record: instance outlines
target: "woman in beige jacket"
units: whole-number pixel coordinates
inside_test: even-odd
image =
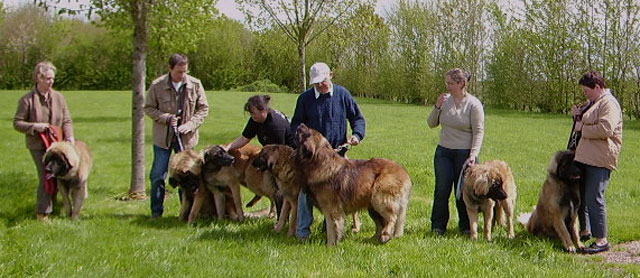
[[[607,221],[605,191],[609,183],[611,171],[617,168],[622,141],[622,113],[619,103],[606,87],[604,80],[598,71],[585,72],[579,82],[583,91],[589,101],[588,109],[573,108],[572,113],[576,117],[575,130],[580,131],[582,135],[576,150],[575,161],[580,163],[584,170],[581,188],[582,199],[581,208],[581,233],[582,237],[594,236],[595,240],[589,247],[580,250],[584,253],[592,254],[609,250],[611,246],[607,239]]]
[[[15,129],[25,134],[26,141],[26,145],[30,152],[36,166],[39,182],[37,193],[36,215],[39,220],[48,221],[48,216],[52,211],[56,194],[51,195],[46,192],[44,182],[44,167],[42,158],[46,150],[44,144],[39,137],[38,134],[47,130],[51,124],[62,128],[64,139],[74,143],[73,127],[70,114],[64,96],[60,93],[52,89],[55,77],[56,67],[49,62],[42,62],[36,65],[34,72],[34,77],[36,84],[35,88],[25,95],[19,101],[17,111],[14,117],[13,125]]]

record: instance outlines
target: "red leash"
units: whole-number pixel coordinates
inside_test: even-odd
[[[50,128],[45,130],[45,131],[38,134],[45,146],[47,150],[52,143],[56,142],[61,141],[61,129],[56,126],[50,126]],[[57,183],[55,177],[51,173],[43,172],[44,183],[47,194],[52,195],[56,194],[57,190]],[[57,128],[57,132],[55,129]]]

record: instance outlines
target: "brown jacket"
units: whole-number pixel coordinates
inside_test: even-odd
[[[623,125],[621,108],[615,97],[608,93],[605,93],[595,101],[591,108],[584,112],[582,118],[582,136],[578,144],[576,151],[575,160],[592,166],[607,168],[613,170],[617,168],[622,142],[622,125]]]
[[[153,144],[163,148],[168,149],[175,135],[169,124],[171,117],[176,115],[178,107],[177,102],[177,95],[170,84],[170,78],[168,73],[153,81],[149,89],[145,102],[144,111],[154,122],[152,130],[152,138]],[[209,111],[209,107],[203,86],[199,80],[191,76],[187,75],[185,79],[185,84],[184,92],[186,93],[184,109],[181,122],[189,127],[193,131],[186,134],[180,135],[185,149],[192,149],[198,144],[198,128],[201,126]]]
[[[26,134],[26,145],[29,150],[44,150],[45,146],[33,128],[35,123],[48,123],[52,125],[60,126],[63,130],[64,138],[67,139],[74,137],[72,121],[69,110],[64,97],[61,93],[52,90],[50,93],[50,119],[46,119],[42,112],[42,108],[38,93],[35,88],[20,99],[18,103],[18,107],[14,118],[13,125],[16,130]]]

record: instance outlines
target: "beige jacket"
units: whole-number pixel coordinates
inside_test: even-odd
[[[47,123],[58,126],[62,128],[65,141],[74,136],[71,116],[64,97],[61,93],[52,90],[49,94],[50,102],[50,119],[45,119],[42,110],[42,106],[40,101],[40,97],[35,88],[20,99],[18,103],[18,107],[13,122],[14,129],[26,134],[26,145],[29,150],[44,150],[45,146],[33,128],[35,123]]]
[[[145,102],[144,111],[154,122],[152,130],[152,136],[153,144],[163,148],[168,149],[175,135],[169,124],[171,117],[177,113],[177,95],[170,84],[169,74],[166,74],[153,81],[149,89]],[[192,76],[187,75],[184,81],[186,83],[184,91],[186,93],[184,109],[181,122],[189,127],[191,131],[180,136],[185,149],[192,149],[198,144],[198,129],[203,123],[209,111],[209,107],[204,89],[200,81]]]
[[[621,108],[615,97],[608,93],[605,93],[595,101],[591,108],[584,112],[582,118],[582,136],[578,144],[576,151],[575,160],[591,166],[602,167],[614,170],[618,167],[618,158],[620,153],[622,142],[622,125],[623,125]]]

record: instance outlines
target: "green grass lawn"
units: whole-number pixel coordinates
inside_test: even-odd
[[[305,245],[272,230],[274,219],[251,219],[241,223],[229,221],[201,221],[192,227],[177,220],[179,202],[176,191],[166,201],[165,217],[155,221],[150,220],[149,201],[119,201],[115,199],[127,192],[130,176],[131,96],[129,92],[104,92],[90,91],[64,92],[74,120],[75,137],[88,143],[96,159],[89,183],[89,197],[77,223],[56,215],[49,225],[36,221],[34,215],[36,180],[35,168],[24,142],[24,135],[12,129],[12,120],[19,97],[26,92],[2,91],[0,95],[0,277],[358,277],[587,277],[640,276],[640,266],[604,264],[602,257],[573,255],[563,252],[560,242],[532,237],[520,226],[516,226],[516,239],[507,241],[504,229],[497,228],[493,242],[472,241],[457,232],[457,217],[451,200],[449,231],[443,238],[430,233],[430,215],[434,185],[433,154],[438,141],[439,129],[428,129],[426,119],[431,107],[399,104],[367,99],[358,100],[367,119],[367,135],[363,142],[348,153],[351,158],[385,157],[397,161],[407,169],[414,183],[404,237],[379,246],[368,239],[374,232],[374,225],[366,213],[361,214],[363,229],[358,235],[349,232],[338,247],[325,247],[325,236],[321,231],[318,210],[312,240]],[[511,165],[518,187],[516,214],[530,210],[536,202],[553,152],[565,148],[571,122],[569,116],[534,114],[488,109],[486,113],[486,130],[480,160],[502,159]],[[640,173],[637,169],[640,155],[640,122],[626,121],[620,169],[613,173],[607,196],[611,242],[618,243],[640,239]],[[244,103],[251,93],[227,92],[208,92],[211,112],[201,129],[198,150],[210,144],[226,143],[239,136],[249,116],[242,111]],[[297,94],[273,94],[272,106],[292,116]],[[152,162],[150,123],[147,118],[146,173]],[[245,202],[252,196],[246,189],[243,194]],[[266,201],[261,201],[257,209],[267,207]]]

